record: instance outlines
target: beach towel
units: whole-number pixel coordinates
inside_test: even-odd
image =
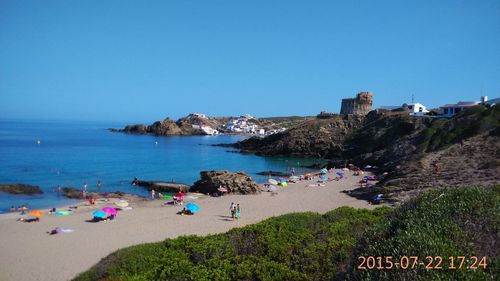
[[[71,214],[71,212],[69,211],[57,211],[52,214],[55,216],[67,216]]]

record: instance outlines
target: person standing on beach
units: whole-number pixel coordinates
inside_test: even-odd
[[[241,215],[240,205],[238,204],[237,203],[236,212],[236,218],[239,219]]]
[[[231,218],[233,218],[234,220],[235,214],[234,209],[235,211],[235,206],[234,202],[232,202],[230,208]]]
[[[102,185],[101,180],[98,180],[97,185],[99,190],[100,190]]]
[[[153,188],[151,191],[151,199],[154,200],[155,198],[155,191]]]
[[[87,183],[83,183],[85,184],[83,186],[85,191],[87,191],[87,185],[88,187]]]
[[[61,187],[59,184],[57,187],[57,192],[60,193],[61,191]]]

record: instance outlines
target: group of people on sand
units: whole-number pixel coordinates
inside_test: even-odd
[[[17,208],[13,205],[11,206],[9,211],[12,212],[17,212],[17,211],[21,212],[21,215],[27,214],[26,213],[29,209],[27,204],[19,206]]]
[[[163,198],[163,194],[160,192],[156,192],[153,188],[151,191],[151,199],[153,200],[157,199],[161,199]]]
[[[236,204],[233,202],[232,202],[230,207],[230,211],[231,217],[234,221],[234,219],[239,219],[241,216],[241,211],[240,204]]]

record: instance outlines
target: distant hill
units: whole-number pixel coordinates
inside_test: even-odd
[[[206,135],[207,133],[197,127],[200,126],[206,126],[224,133],[229,133],[223,125],[233,119],[238,117],[211,117],[200,114],[190,114],[175,121],[167,118],[161,121],[157,121],[149,125],[140,124],[128,125],[122,129],[109,129],[114,132],[120,132],[132,134],[148,134],[160,136],[191,135]],[[302,121],[315,118],[311,117],[292,116],[288,117],[277,117],[255,118],[248,120],[266,131],[274,129],[279,129],[283,128],[287,129],[295,126]]]

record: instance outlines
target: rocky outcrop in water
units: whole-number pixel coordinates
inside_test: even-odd
[[[167,118],[161,121],[157,121],[150,125],[137,124],[135,125],[128,125],[122,129],[109,129],[113,132],[122,132],[132,134],[149,134],[161,136],[188,135],[206,135],[207,133],[201,129],[201,126],[207,126],[215,129],[222,125],[222,121],[225,118],[213,118],[200,114],[191,114],[176,121]]]
[[[207,194],[217,193],[220,186],[221,187],[228,189],[228,193],[239,194],[256,194],[260,193],[260,189],[257,183],[249,176],[243,172],[231,173],[227,171],[200,171],[201,178],[191,187],[191,191],[199,192]]]
[[[40,188],[39,186],[35,186],[26,184],[0,184],[0,192],[3,192],[15,195],[31,195],[42,194],[43,192]]]
[[[130,200],[131,199],[143,199],[140,196],[127,193],[119,191],[111,192],[94,192],[94,191],[86,193],[86,197],[84,198],[83,195],[83,191],[79,189],[71,187],[65,187],[63,188],[62,189],[62,195],[70,199],[78,199],[99,198],[118,198]]]
[[[132,181],[133,186],[134,185],[146,187],[150,190],[150,191],[154,189],[155,191],[160,192],[167,192],[171,193],[184,192],[188,192],[190,188],[190,186],[185,184],[172,182],[154,181],[144,181],[136,179]]]
[[[285,177],[289,177],[290,175],[291,174],[287,172],[271,171],[264,171],[262,172],[258,172],[257,175],[270,176]]]

